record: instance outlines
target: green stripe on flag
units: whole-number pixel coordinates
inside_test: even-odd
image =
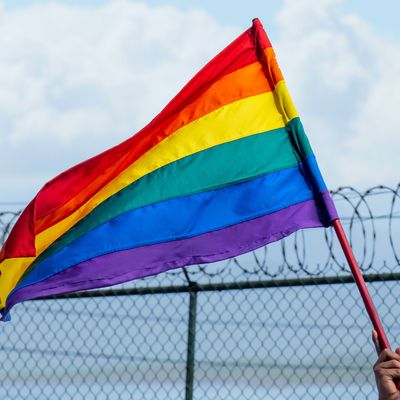
[[[296,166],[299,160],[299,156],[292,147],[294,138],[301,145],[302,157],[313,154],[304,133],[299,130],[296,119],[290,122],[287,127],[261,133],[213,147],[183,158],[158,169],[134,182],[102,203],[55,242],[42,254],[35,261],[26,272],[24,276],[37,264],[86,233],[100,225],[124,213],[153,203],[214,189],[254,178],[266,174]],[[293,124],[295,122],[296,134],[293,133]]]

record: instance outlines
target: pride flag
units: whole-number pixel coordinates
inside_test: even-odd
[[[193,264],[214,262],[242,254],[282,238],[302,228],[330,226],[337,215],[297,113],[290,98],[273,50],[259,20],[255,19],[253,25],[208,63],[181,91],[148,126],[124,142],[64,172],[46,184],[23,212],[2,248],[0,256],[0,305],[3,320],[15,304],[33,298],[107,286]]]

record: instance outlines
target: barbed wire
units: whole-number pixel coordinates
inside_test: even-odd
[[[253,279],[276,278],[290,274],[312,276],[342,273],[348,273],[347,265],[331,229],[322,229],[318,230],[301,230],[290,236],[280,241],[261,248],[249,254],[213,264],[200,265],[169,272],[171,279],[179,278],[184,281],[191,280],[200,281],[204,279],[211,281],[224,281],[238,278]],[[400,266],[400,184],[394,187],[378,185],[362,191],[350,186],[339,187],[331,192],[351,244],[363,272],[388,270],[393,271]],[[2,211],[0,215],[0,245],[4,242],[21,211]]]

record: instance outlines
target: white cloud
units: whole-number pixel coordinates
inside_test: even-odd
[[[84,8],[55,3],[19,8],[12,12],[0,7],[0,146],[1,150],[0,165],[0,200],[29,200],[45,181],[61,171],[123,140],[148,123],[191,77],[204,64],[238,34],[238,30],[220,26],[203,11],[182,12],[172,7],[151,7],[143,3],[116,0],[100,7]],[[30,177],[28,185],[20,187],[18,199],[11,182],[26,182],[27,170]]]
[[[219,25],[211,16],[201,11],[180,11],[172,7],[151,7],[145,3],[116,0],[100,7],[78,7],[54,2],[11,10],[0,7],[0,201],[29,200],[45,181],[61,171],[123,140],[148,123],[191,77],[195,72],[238,34],[240,30]],[[287,0],[277,18],[278,39],[273,43],[281,66],[328,184],[332,187],[349,184],[368,186],[378,183],[395,183],[400,179],[395,167],[400,146],[400,114],[397,110],[400,98],[400,44],[389,42],[358,16],[343,12],[342,0]]]
[[[400,146],[400,114],[397,110],[400,103],[400,44],[391,43],[372,29],[365,21],[355,15],[346,14],[343,10],[343,0],[300,0],[295,3],[287,0],[278,17],[280,37],[275,46],[280,63],[326,179],[331,187],[350,184],[365,187],[380,183],[393,184],[400,181],[400,176],[396,168]]]

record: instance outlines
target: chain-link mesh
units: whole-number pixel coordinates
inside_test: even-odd
[[[281,241],[235,259],[206,266],[194,266],[107,289],[27,302],[17,305],[12,311],[12,321],[1,325],[0,357],[0,399],[261,399],[377,399],[371,366],[376,358],[370,338],[371,326],[358,292],[350,276],[337,242],[331,230],[304,230]],[[347,188],[338,189],[333,195],[389,338],[393,344],[400,343],[398,317],[400,310],[398,281],[400,277],[400,189],[377,187],[363,193]],[[17,213],[0,213],[0,226],[8,233]]]

